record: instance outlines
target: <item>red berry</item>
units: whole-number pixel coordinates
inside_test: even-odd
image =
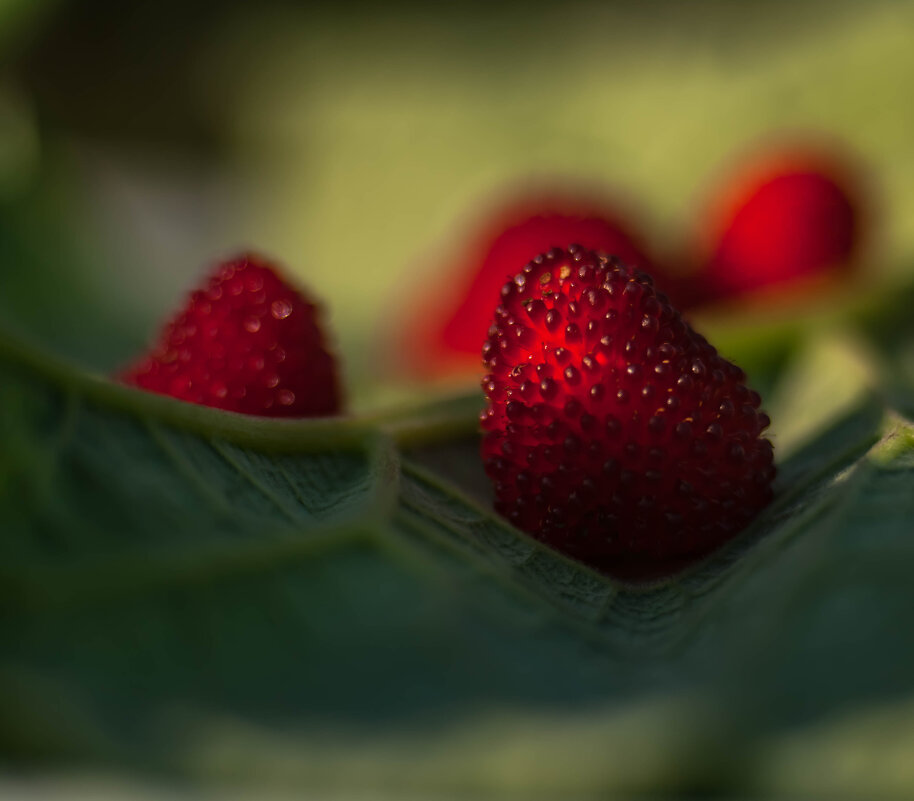
[[[774,472],[771,443],[760,435],[770,421],[759,409],[760,396],[746,387],[744,372],[724,358],[685,322],[647,275],[589,250],[574,246],[537,257],[504,286],[483,353],[488,374],[482,384],[489,403],[482,416],[484,466],[495,487],[496,510],[522,529],[566,554],[604,569],[621,558],[656,560],[704,554],[733,535],[770,500]]]
[[[457,370],[477,370],[480,351],[491,320],[491,309],[497,301],[499,288],[518,268],[549,248],[579,241],[583,246],[615,255],[636,267],[649,268],[649,260],[637,238],[606,203],[586,198],[549,195],[533,200],[525,199],[491,215],[491,221],[473,240],[461,258],[458,275],[442,284],[443,292],[423,299],[421,315],[406,334],[404,346],[412,356],[413,367],[426,374],[443,374]]]
[[[859,249],[861,200],[855,180],[844,162],[823,152],[797,149],[771,154],[741,170],[722,193],[707,223],[701,279],[711,297],[728,296],[786,284],[797,279],[820,277],[850,268]]]
[[[250,254],[218,265],[202,286],[192,293],[185,308],[166,324],[158,341],[151,351],[119,376],[125,383],[195,403],[248,414],[278,417],[304,417],[336,414],[341,407],[334,360],[325,347],[314,304],[299,291],[287,284],[268,263]]]

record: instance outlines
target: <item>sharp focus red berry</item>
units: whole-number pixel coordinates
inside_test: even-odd
[[[761,435],[770,421],[759,409],[760,396],[746,387],[744,372],[726,360],[684,321],[646,274],[574,245],[567,250],[554,249],[530,263],[503,287],[483,351],[487,374],[482,384],[489,403],[482,415],[484,466],[494,485],[497,511],[521,528],[564,553],[604,569],[620,558],[663,560],[703,554],[729,538],[769,501],[774,472],[771,443]]]
[[[201,287],[192,293],[185,308],[166,324],[155,347],[118,377],[126,383],[187,401],[246,414],[280,417],[304,417],[336,414],[341,406],[334,359],[326,350],[314,303],[282,279],[270,264],[254,256],[246,255],[218,265]]]
[[[730,296],[769,287],[782,286],[798,279],[819,277],[850,267],[859,249],[861,230],[861,194],[849,169],[844,162],[825,153],[806,149],[773,153],[743,168],[723,191],[706,224],[704,266],[700,277],[710,297]]]
[[[585,247],[612,254],[639,268],[649,268],[650,262],[636,236],[614,211],[604,203],[581,197],[545,196],[537,200],[511,204],[505,209],[492,215],[492,220],[464,252],[458,276],[446,284],[446,293],[423,299],[421,315],[406,334],[405,343],[415,368],[425,374],[443,374],[457,370],[478,369],[479,352],[491,321],[491,311],[503,283],[517,268],[552,247],[578,241]]]

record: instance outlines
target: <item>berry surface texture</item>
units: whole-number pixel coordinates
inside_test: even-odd
[[[276,417],[304,417],[336,414],[341,407],[335,360],[327,350],[314,303],[299,290],[289,285],[266,260],[247,255],[219,264],[199,288],[191,293],[185,308],[166,324],[158,341],[148,353],[118,376],[125,383],[194,403],[247,414]]]
[[[504,285],[483,352],[487,374],[482,383],[488,402],[482,416],[484,466],[494,485],[496,510],[515,525],[563,553],[603,570],[624,559],[647,561],[702,556],[734,535],[771,499],[774,473],[772,444],[762,435],[770,420],[759,408],[760,396],[746,386],[744,371],[725,359],[684,321],[646,274],[593,251],[574,246],[540,255]]]
[[[495,208],[478,231],[472,232],[458,256],[449,280],[427,292],[408,319],[403,349],[410,353],[415,371],[427,375],[444,375],[461,370],[478,372],[479,354],[491,321],[491,299],[496,296],[506,276],[558,242],[577,242],[588,248],[617,255],[627,263],[638,268],[655,270],[632,220],[607,201],[590,197],[583,191],[579,197],[554,194],[509,203],[503,208]]]
[[[650,262],[636,238],[619,219],[619,214],[606,211],[601,217],[596,213],[574,215],[545,212],[531,215],[520,222],[508,226],[496,236],[492,240],[467,290],[461,295],[462,301],[444,327],[441,335],[442,341],[447,348],[469,354],[478,359],[479,350],[485,339],[489,321],[488,302],[497,292],[513,265],[524,264],[549,248],[551,243],[558,241],[582,243],[586,247],[617,255],[627,263],[640,268],[648,267]]]

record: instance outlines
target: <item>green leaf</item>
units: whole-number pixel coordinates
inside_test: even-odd
[[[606,578],[547,549],[490,513],[473,434],[479,399],[471,394],[388,415],[319,421],[264,421],[192,406],[83,375],[7,339],[0,342],[0,750],[10,765],[131,777],[122,792],[142,794],[138,779],[293,792],[441,796],[583,797],[640,791],[792,793],[855,788],[901,793],[912,788],[902,761],[880,748],[884,718],[911,744],[910,677],[914,668],[914,639],[904,621],[913,605],[914,424],[885,408],[868,370],[850,371],[860,346],[833,339],[812,343],[785,375],[782,433],[795,424],[789,458],[781,460],[776,500],[746,532],[714,555],[665,579],[639,583]],[[845,378],[841,398],[809,425],[797,419],[836,364]],[[833,776],[821,767],[839,759],[850,766]]]

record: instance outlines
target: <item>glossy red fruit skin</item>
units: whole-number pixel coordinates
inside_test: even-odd
[[[760,396],[746,386],[744,372],[724,358],[685,322],[647,275],[592,251],[573,246],[566,251],[555,249],[533,261],[504,286],[483,353],[487,374],[482,383],[488,403],[482,415],[484,468],[494,484],[496,510],[518,527],[560,551],[603,570],[622,559],[665,560],[702,555],[736,534],[770,499],[774,474],[772,445],[761,434],[770,421],[759,409]]]
[[[853,170],[844,160],[823,150],[786,148],[757,158],[741,168],[720,193],[705,225],[704,264],[699,276],[709,300],[772,288],[785,288],[791,283],[843,272],[851,269],[859,252],[862,231],[863,197]]]
[[[184,309],[165,325],[154,348],[117,376],[125,383],[190,402],[246,414],[275,417],[306,417],[338,414],[341,404],[335,361],[326,348],[315,304],[281,277],[274,266],[258,256],[246,254],[220,264],[190,296]]]
[[[631,225],[605,201],[557,193],[511,203],[491,214],[489,221],[461,252],[458,269],[452,278],[440,284],[447,292],[433,293],[416,306],[421,310],[404,336],[400,351],[407,353],[414,372],[433,376],[456,372],[478,371],[480,349],[491,321],[491,312],[503,284],[521,266],[548,249],[574,242],[599,251],[616,255],[628,263],[643,269],[651,267],[650,259]]]

